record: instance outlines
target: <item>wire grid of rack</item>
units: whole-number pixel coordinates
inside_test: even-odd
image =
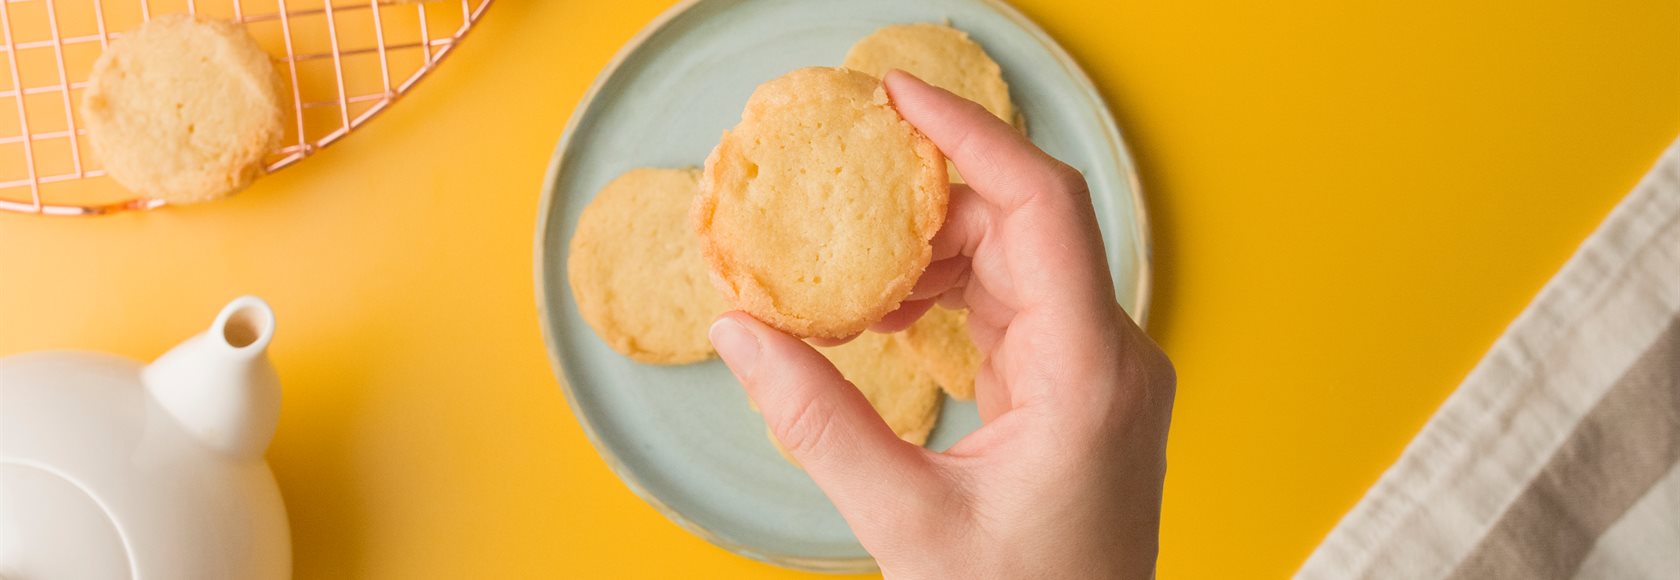
[[[213,0],[154,0],[0,0],[0,57],[7,61],[0,70],[0,210],[44,215],[87,216],[162,207],[162,200],[135,197],[104,175],[87,142],[87,130],[80,120],[77,103],[93,61],[114,40],[156,14],[185,12],[242,23],[274,59],[291,118],[282,146],[265,159],[269,172],[291,165],[340,139],[386,109],[437,66],[480,19],[492,0],[441,0],[422,2],[395,0]]]

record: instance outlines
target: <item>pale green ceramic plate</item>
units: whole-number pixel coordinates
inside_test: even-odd
[[[789,567],[826,571],[869,571],[876,567],[835,510],[804,473],[783,460],[767,441],[765,427],[721,362],[672,367],[640,365],[609,350],[580,319],[566,279],[567,246],[580,212],[600,187],[622,172],[638,166],[699,166],[724,130],[736,123],[747,97],[757,85],[801,66],[839,66],[851,43],[891,23],[945,21],[970,33],[1000,64],[1036,144],[1083,171],[1090,183],[1122,306],[1142,318],[1148,293],[1148,237],[1132,165],[1114,122],[1089,80],[1057,45],[1032,23],[1002,3],[979,0],[848,0],[705,0],[682,3],[653,22],[610,63],[578,108],[558,146],[545,187],[536,242],[538,302],[546,339],[572,408],[599,452],[630,488],[678,524],[716,544],[749,557]],[[979,425],[973,403],[947,403],[929,446],[943,450]]]

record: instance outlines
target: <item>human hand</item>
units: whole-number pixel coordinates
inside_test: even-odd
[[[1172,364],[1117,304],[1088,190],[1078,172],[1037,149],[1024,136],[977,105],[894,70],[884,80],[899,113],[931,139],[952,161],[970,185],[953,185],[945,226],[933,240],[933,259],[907,302],[874,327],[880,331],[902,330],[936,303],[969,310],[969,333],[985,358],[975,386],[983,426],[941,454],[898,440],[858,391],[816,350],[739,312],[727,313],[710,327],[711,341],[762,412],[774,436],[833,501],[858,538],[889,578],[1149,578],[1156,556],[1167,435],[1176,380]]]

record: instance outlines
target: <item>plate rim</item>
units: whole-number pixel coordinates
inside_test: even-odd
[[[880,571],[874,558],[814,558],[772,553],[724,537],[691,519],[647,490],[629,467],[603,442],[598,432],[579,405],[561,358],[548,279],[549,269],[564,266],[550,263],[548,243],[559,175],[579,123],[589,114],[601,89],[647,41],[681,15],[700,4],[720,0],[682,0],[654,17],[624,44],[604,66],[576,104],[555,147],[542,182],[533,251],[536,311],[548,359],[567,405],[591,445],[613,473],[632,493],[684,530],[730,552],[765,563],[803,571],[839,574],[871,573]],[[1153,282],[1153,237],[1135,162],[1111,110],[1087,73],[1041,26],[1004,0],[968,0],[995,11],[1025,31],[1065,69],[1101,120],[1101,130],[1125,175],[1131,192],[1135,226],[1133,240],[1137,255],[1136,312],[1130,313],[1138,326],[1147,328]]]

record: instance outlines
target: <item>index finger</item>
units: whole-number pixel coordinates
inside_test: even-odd
[[[971,187],[989,202],[1009,213],[1039,193],[1066,193],[1083,188],[1083,181],[1076,171],[1045,153],[1012,126],[993,115],[978,104],[926,83],[902,70],[892,70],[884,76],[883,81],[891,101],[902,117],[928,137],[952,162]]]

